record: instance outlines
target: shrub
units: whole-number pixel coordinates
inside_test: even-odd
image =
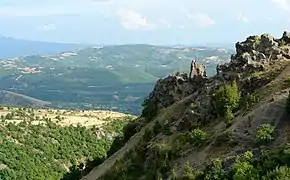
[[[195,147],[199,147],[206,141],[208,137],[207,133],[199,129],[194,129],[191,133],[190,131],[189,138],[191,142]]]
[[[182,180],[194,180],[195,178],[194,173],[193,175],[193,170],[189,163],[190,162],[186,162],[184,166],[184,167],[182,175]]]
[[[283,180],[290,179],[290,168],[286,166],[282,166],[280,167],[276,167],[276,169],[268,173],[267,174],[264,178],[266,180],[281,180],[279,179]]]
[[[255,94],[247,94],[241,98],[239,104],[240,108],[244,110],[249,110],[249,108],[250,108],[259,101],[259,97]]]
[[[226,122],[228,122],[233,118],[232,111],[238,107],[239,103],[240,95],[236,81],[234,81],[229,85],[230,84],[225,84],[219,87],[219,89],[212,95],[211,100],[212,103],[217,114],[225,118]]]
[[[223,170],[223,164],[222,166],[223,161],[219,159],[214,159],[210,164],[206,166],[203,172],[197,174],[196,177],[197,180],[201,179],[206,180],[214,180],[227,179],[225,178],[226,174],[226,171]]]
[[[242,156],[238,156],[235,162],[232,166],[233,179],[236,180],[253,179],[259,179],[258,176],[258,170],[252,164],[254,157],[252,153],[253,152],[246,151]]]
[[[157,107],[156,102],[155,102],[152,100],[148,98],[146,99],[145,99],[142,105],[143,109],[142,112],[141,117],[143,117],[147,120],[149,121],[153,119],[157,114]]]
[[[124,126],[123,131],[123,135],[125,143],[126,142],[134,135],[137,133],[138,129],[138,128],[140,124],[139,122],[133,122],[135,121],[131,122]]]
[[[162,125],[161,124],[157,119],[154,124],[153,129],[154,134],[156,134],[156,135],[162,131],[163,129]]]
[[[274,139],[274,127],[269,124],[261,124],[258,128],[256,134],[256,138],[258,142],[263,143],[268,142]]]

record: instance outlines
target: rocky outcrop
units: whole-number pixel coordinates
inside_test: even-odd
[[[265,71],[266,69],[265,64],[270,62],[274,62],[280,60],[284,58],[290,58],[290,50],[288,46],[286,46],[290,44],[290,35],[288,32],[284,32],[282,37],[279,39],[277,39],[272,36],[268,34],[263,34],[259,36],[252,36],[248,37],[245,41],[236,43],[236,54],[231,56],[231,60],[229,63],[217,66],[217,77],[221,79],[228,80],[231,76],[239,74],[241,76],[250,74],[256,72]]]
[[[212,78],[206,78],[205,65],[199,64],[194,60],[191,63],[189,76],[185,73],[178,73],[159,80],[157,82],[153,90],[150,94],[148,98],[152,104],[156,105],[157,110],[165,108],[182,99],[198,91],[198,96],[204,99],[195,100],[195,103],[204,102],[207,97],[206,95],[211,88],[226,81],[236,80],[239,85],[242,94],[254,91],[257,88],[264,86],[272,80],[270,76],[251,76],[253,73],[266,71],[272,64],[284,58],[290,58],[290,49],[288,43],[290,46],[290,35],[288,32],[284,32],[281,38],[277,39],[267,34],[263,34],[259,36],[250,36],[245,41],[236,43],[236,54],[231,56],[231,60],[229,63],[217,66],[217,75]],[[204,105],[199,105],[194,109],[189,109],[186,118],[190,117],[194,114],[197,120],[202,119],[209,119],[205,117],[207,110],[202,107],[208,107],[208,99]],[[204,98],[201,94],[205,94]]]
[[[206,77],[206,70],[204,65],[202,64],[197,64],[195,60],[192,60],[191,63],[190,72],[189,76],[192,80],[193,79],[197,77]]]
[[[195,92],[202,89],[205,85],[206,79],[202,78],[194,77],[194,79],[189,78],[187,74],[185,73],[178,73],[174,75],[169,75],[168,77],[161,79],[158,80],[152,92],[150,93],[149,98],[152,101],[157,105],[157,109],[160,109],[165,108]]]

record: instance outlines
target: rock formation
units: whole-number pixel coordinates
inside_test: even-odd
[[[178,73],[158,80],[153,90],[150,94],[148,98],[151,102],[155,104],[158,110],[168,107],[174,103],[177,102],[191,94],[197,93],[196,99],[197,98],[203,97],[197,101],[206,102],[205,105],[198,106],[199,109],[194,109],[195,116],[199,119],[209,119],[203,115],[206,115],[206,108],[202,107],[208,107],[208,99],[206,95],[224,81],[235,80],[237,81],[241,89],[242,94],[251,92],[258,88],[263,86],[270,82],[271,78],[268,76],[255,76],[249,77],[254,73],[267,71],[271,64],[288,57],[290,58],[290,49],[287,48],[290,41],[290,34],[284,31],[282,38],[276,39],[272,36],[265,34],[258,36],[250,36],[245,41],[236,43],[236,54],[231,56],[231,62],[217,66],[217,76],[210,78],[206,78],[205,66],[202,64],[198,64],[195,60],[191,60],[190,73],[188,77],[186,73]],[[192,112],[192,108],[187,112]],[[188,114],[186,118],[192,116]]]
[[[217,66],[217,76],[221,79],[229,80],[230,76],[233,75],[233,71],[236,75],[239,74],[247,74],[266,70],[265,69],[265,63],[274,62],[286,58],[290,58],[290,50],[287,45],[290,43],[290,35],[288,32],[284,32],[282,37],[280,39],[276,39],[272,36],[268,34],[263,34],[260,36],[249,36],[245,41],[241,42],[237,42],[235,46],[236,48],[236,54],[231,56],[231,60],[229,63]]]
[[[156,104],[158,109],[165,108],[169,106],[194,92],[196,88],[190,81],[187,74],[185,73],[178,73],[174,75],[169,75],[168,77],[161,79],[158,80],[152,92],[150,93],[149,98],[151,100]]]
[[[169,75],[168,77],[161,79],[158,80],[153,90],[149,95],[149,99],[157,105],[157,109],[160,109],[165,108],[193,93],[200,90],[203,90],[203,87],[205,87],[206,79],[205,66],[202,64],[197,64],[195,60],[192,60],[190,69],[190,73],[189,76],[185,73],[177,73],[174,75]]]
[[[189,76],[191,79],[195,79],[194,78],[199,76],[202,77],[206,77],[205,66],[202,64],[197,64],[195,60],[192,60],[191,63],[190,72]]]

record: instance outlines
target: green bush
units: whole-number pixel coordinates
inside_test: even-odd
[[[136,121],[134,121],[129,123],[123,127],[123,133],[124,141],[126,142],[134,135],[138,132],[138,129],[140,125],[140,122]]]
[[[252,152],[246,151],[242,156],[238,156],[236,160],[232,166],[231,170],[233,174],[233,179],[236,180],[259,179],[258,172],[256,168],[257,167],[254,167],[252,163],[254,158]]]
[[[193,131],[189,133],[189,138],[191,142],[195,147],[200,147],[203,143],[204,145],[205,141],[209,138],[208,137],[207,133],[199,129],[194,129]]]
[[[153,119],[157,114],[157,109],[158,111],[157,107],[156,102],[155,102],[152,100],[148,98],[146,99],[145,99],[142,105],[143,109],[142,112],[141,117],[143,117],[147,120],[149,121]]]
[[[254,94],[247,94],[245,95],[241,98],[239,103],[240,109],[247,110],[248,110],[259,101],[259,99],[258,95]]]
[[[258,142],[263,143],[268,142],[274,139],[274,127],[269,124],[261,124],[258,128],[256,134],[256,138]]]
[[[290,168],[286,166],[282,166],[280,167],[276,167],[276,169],[266,174],[268,175],[264,176],[264,180],[286,180],[290,179]]]
[[[216,180],[225,179],[226,175],[226,171],[223,170],[222,160],[218,159],[214,159],[209,165],[207,165],[203,172],[199,173],[197,173],[196,178],[198,180]]]
[[[230,122],[230,121],[233,117],[232,111],[237,108],[239,104],[240,94],[236,81],[234,81],[230,84],[225,84],[219,87],[219,88],[213,95],[212,93],[211,100],[212,104],[217,114],[225,118],[226,122]]]
[[[182,180],[194,180],[195,178],[194,173],[193,175],[193,170],[189,163],[190,162],[186,162],[184,166],[182,176]]]

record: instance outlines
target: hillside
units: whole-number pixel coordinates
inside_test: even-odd
[[[215,67],[218,63],[227,62],[230,56],[233,51],[229,49],[206,47],[174,47],[143,45],[120,45],[118,46],[111,46],[97,47],[59,53],[54,55],[37,55],[11,58],[0,61],[0,89],[11,91],[49,102],[56,108],[97,109],[106,109],[138,115],[141,113],[141,104],[145,98],[153,88],[156,81],[157,80],[177,71],[189,71],[190,63],[193,58],[206,64],[209,76],[214,74]]]
[[[6,106],[15,106],[32,107],[41,108],[45,107],[49,107],[50,103],[48,102],[42,101],[31,97],[16,93],[13,92],[0,90],[0,104]]]
[[[1,144],[0,151],[0,179],[28,179],[32,180],[41,179],[70,179],[81,175],[77,173],[76,169],[86,162],[95,165],[101,162],[107,156],[106,152],[110,149],[114,137],[120,134],[123,126],[136,117],[120,113],[105,111],[83,111],[65,110],[43,109],[23,108],[1,107],[0,112],[1,121],[0,122],[0,140]]]
[[[5,37],[0,37],[0,59],[10,58],[27,55],[48,54],[55,53],[72,50],[87,47],[89,46],[87,45],[64,43],[55,43],[47,42],[33,41],[17,39]]]
[[[290,33],[284,32],[282,38],[275,38],[267,34],[248,37],[245,41],[236,43],[236,54],[231,57],[231,61],[216,68],[217,74],[211,78],[204,77],[202,71],[198,71],[193,67],[194,76],[189,76],[181,73],[158,80],[154,89],[144,103],[144,107],[141,117],[134,121],[136,132],[125,138],[130,140],[120,146],[118,151],[81,179],[88,180],[94,180],[98,179],[111,180],[125,179],[130,180],[140,179],[144,180],[161,179],[185,179],[189,180],[200,179],[263,179],[267,180],[274,179],[290,179],[290,162],[288,138],[290,125],[289,121],[290,87]]]

